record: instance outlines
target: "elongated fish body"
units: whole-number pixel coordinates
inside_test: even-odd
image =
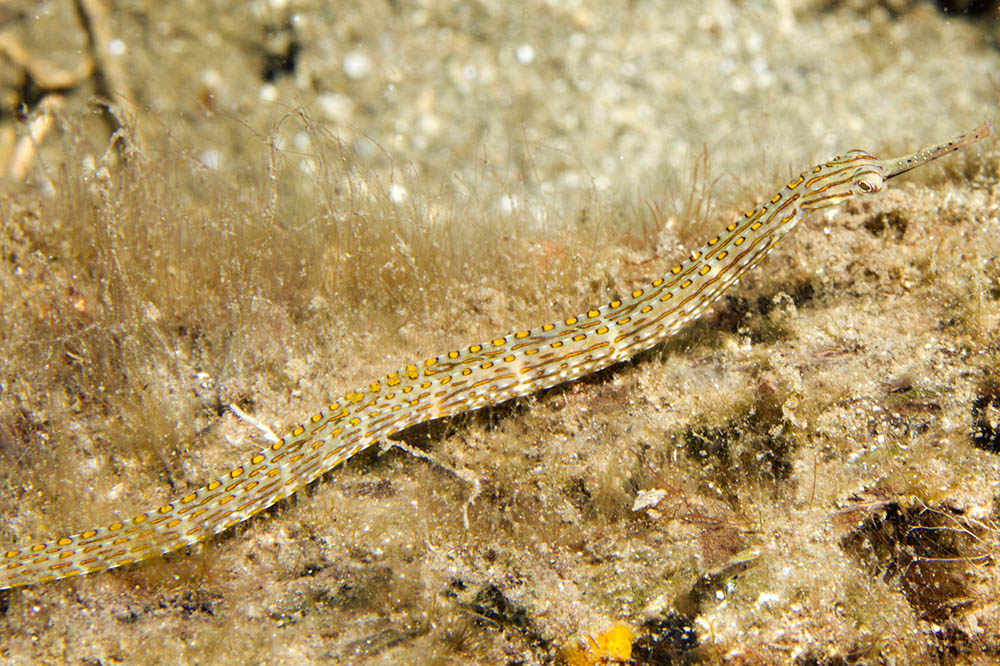
[[[293,429],[285,437],[199,489],[157,509],[70,536],[0,551],[0,590],[112,569],[194,544],[243,521],[294,492],[362,450],[406,428],[427,421],[492,405],[590,374],[657,344],[702,314],[813,211],[879,192],[886,180],[988,136],[993,126],[986,123],[968,133],[899,158],[881,160],[862,150],[853,150],[802,172],[768,200],[748,212],[647,287],[573,317],[502,336],[408,365],[342,397]]]

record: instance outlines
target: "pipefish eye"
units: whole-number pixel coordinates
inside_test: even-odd
[[[855,193],[866,195],[876,193],[882,189],[883,181],[883,177],[876,172],[867,171],[856,174],[852,182],[852,188]]]

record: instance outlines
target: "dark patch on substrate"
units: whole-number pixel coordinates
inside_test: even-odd
[[[475,624],[480,627],[492,628],[504,633],[511,631],[521,637],[533,649],[547,653],[551,648],[551,641],[544,638],[536,628],[526,608],[510,600],[496,584],[489,583],[480,588],[469,602],[460,600],[469,591],[466,582],[459,579],[453,579],[443,594],[447,597],[457,600],[460,608],[472,615]]]
[[[697,634],[695,630],[693,617],[672,610],[662,616],[648,620],[641,626],[636,639],[632,645],[632,657],[630,663],[636,666],[678,666],[700,662],[702,657]]]
[[[280,27],[268,28],[265,37],[265,46],[261,71],[262,81],[273,82],[285,76],[290,76],[294,74],[298,63],[298,58],[302,48],[298,40],[290,36],[293,31],[290,23]]]
[[[841,541],[841,547],[857,559],[872,573],[898,589],[921,619],[936,624],[929,647],[937,655],[939,663],[966,663],[969,656],[1000,657],[1000,639],[993,631],[983,635],[968,635],[962,616],[970,609],[989,600],[989,594],[970,586],[983,566],[990,564],[990,531],[978,521],[965,520],[961,511],[943,505],[907,507],[891,501],[882,504]]]
[[[1000,454],[1000,385],[991,382],[981,386],[971,404],[972,436],[972,443],[974,447],[996,454]]]
[[[687,350],[699,343],[717,347],[725,337],[722,333],[747,336],[753,345],[787,338],[788,332],[785,327],[768,317],[775,309],[776,301],[775,297],[782,294],[789,296],[796,307],[800,308],[814,300],[818,294],[812,280],[802,280],[791,286],[786,286],[773,292],[760,294],[753,301],[740,295],[728,294],[705,315],[689,324],[660,344],[665,348],[672,350]]]
[[[745,410],[746,416],[732,419],[722,426],[707,426],[689,427],[683,437],[686,456],[700,464],[723,494],[726,500],[739,507],[738,490],[749,482],[756,485],[769,486],[776,492],[780,483],[789,480],[792,470],[792,457],[795,447],[794,441],[783,433],[788,425],[784,422],[781,407],[769,385],[758,386],[757,401]]]
[[[791,298],[795,306],[799,308],[811,301],[816,296],[816,291],[811,281],[803,279],[790,288],[790,293],[786,292]],[[760,315],[765,316],[769,314],[775,307],[774,294],[762,294],[757,297],[757,310]]]
[[[320,588],[311,593],[313,602],[332,608],[343,610],[351,610],[364,609],[370,604],[371,600],[388,597],[391,589],[393,574],[389,567],[373,565],[339,570],[335,576],[336,588]]]
[[[946,507],[904,507],[893,501],[880,506],[841,541],[841,547],[864,564],[871,572],[899,588],[908,602],[922,619],[937,623],[947,622],[971,602],[967,581],[971,579],[976,560],[981,558],[983,527],[962,519],[960,512]]]
[[[177,611],[188,617],[195,615],[203,615],[215,617],[217,607],[224,597],[223,593],[197,589],[192,589],[179,594],[162,597],[150,603],[136,604],[126,603],[123,610],[115,614],[116,619],[123,624],[131,624],[137,622],[142,617],[162,611]]]
[[[592,495],[587,489],[584,479],[580,478],[575,478],[570,481],[563,490],[564,494],[572,506],[583,513],[587,513],[591,506],[592,499]]]
[[[179,595],[168,598],[160,602],[160,608],[179,610],[188,617],[197,613],[215,616],[215,606],[223,597],[222,593],[199,590],[189,590]]]
[[[996,12],[1000,7],[998,0],[935,0],[935,3],[943,13],[950,15],[959,14],[974,18],[987,16],[991,13]]]
[[[817,7],[819,12],[828,13],[836,10],[846,4],[853,9],[866,8],[859,12],[863,15],[877,8],[883,11],[893,19],[899,19],[903,16],[914,11],[924,3],[914,0],[901,1],[897,0],[880,0],[869,3],[860,3],[856,6],[851,3],[845,3],[841,0],[828,0]],[[963,16],[970,19],[986,18],[1000,6],[999,0],[934,0],[933,4],[944,14],[948,16]]]
[[[990,639],[974,638],[965,633],[962,629],[953,624],[947,624],[939,629],[935,636],[936,640],[932,648],[939,664],[1000,663],[1000,638],[996,634]],[[970,656],[990,660],[978,662],[969,660]]]
[[[800,308],[814,300],[818,296],[812,280],[799,280],[791,286],[786,285],[773,292],[759,294],[752,302],[745,297],[734,295],[728,295],[723,299],[724,305],[703,319],[706,326],[747,337],[754,344],[774,342],[788,337],[790,331],[778,320],[772,319],[770,315],[781,301],[778,297],[789,298],[796,308]]]
[[[881,236],[885,233],[887,229],[891,230],[895,239],[900,241],[903,237],[908,225],[908,221],[906,217],[897,211],[890,211],[888,212],[882,211],[869,216],[864,220],[863,225],[865,229],[875,236]]]

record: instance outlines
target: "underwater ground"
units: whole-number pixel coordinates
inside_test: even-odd
[[[265,1],[196,3],[7,0],[0,13],[0,549],[106,524],[184,495],[266,444],[262,432],[229,405],[280,434],[332,400],[410,361],[580,312],[642,286],[806,167],[855,146],[889,158],[1000,119],[1000,10],[991,2],[785,0],[689,3],[568,1],[542,3]],[[399,447],[365,451],[296,496],[198,547],[111,572],[0,593],[0,664],[217,664],[992,664],[1000,660],[1000,144],[995,136],[888,183],[887,192],[806,221],[702,319],[662,345],[605,371],[539,395],[410,430]]]

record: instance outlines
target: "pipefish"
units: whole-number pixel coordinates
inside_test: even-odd
[[[993,126],[986,122],[972,131],[905,156],[883,160],[857,148],[803,171],[764,203],[746,212],[663,276],[622,298],[557,322],[515,332],[408,365],[345,395],[294,428],[287,435],[201,488],[156,509],[80,533],[0,552],[0,590],[114,569],[195,544],[250,518],[368,447],[400,431],[420,423],[493,405],[597,372],[659,343],[699,316],[811,213],[882,191],[886,181],[991,135]]]

